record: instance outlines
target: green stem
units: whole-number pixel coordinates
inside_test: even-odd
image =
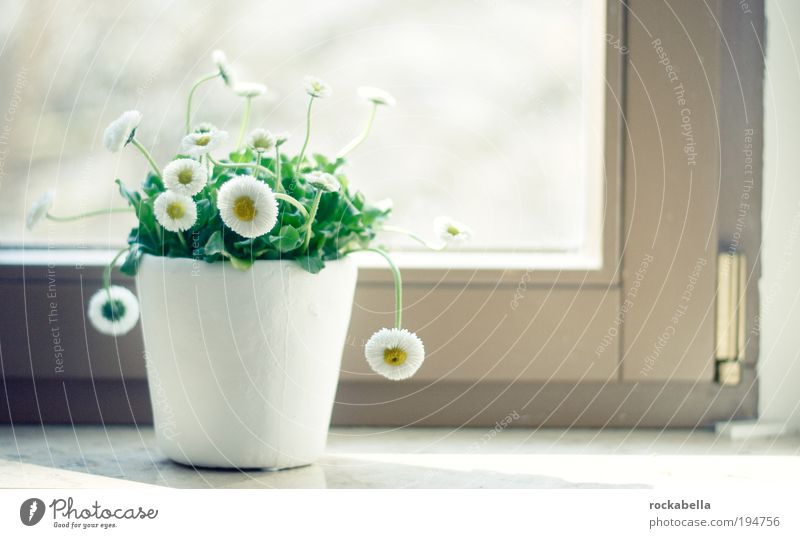
[[[124,253],[130,250],[129,246],[118,251],[112,260],[105,268],[103,274],[103,286],[108,292],[110,285],[110,281],[111,273],[118,260],[122,255]],[[109,294],[109,301],[110,299],[110,292]]]
[[[135,138],[130,141],[144,156],[147,160],[156,176],[161,180],[161,173],[155,161],[149,151]]]
[[[281,193],[286,192],[282,184],[281,167],[280,153],[279,146],[276,145],[275,150],[275,188],[276,192]]]
[[[374,102],[366,124],[360,135],[355,138],[337,153],[337,158],[343,158],[355,149],[366,140],[370,131],[379,105]]]
[[[128,207],[124,208],[116,208],[99,210],[95,210],[79,214],[68,216],[57,216],[46,213],[46,219],[59,222],[66,222],[78,220],[85,218],[115,213],[123,213],[134,212],[133,208]]]
[[[271,177],[275,177],[275,173],[263,166],[262,166],[255,162],[245,163],[224,163],[217,161],[209,154],[208,156],[210,161],[216,166],[224,168],[242,168],[251,167],[255,168],[258,172],[263,173]]]
[[[388,253],[381,249],[375,248],[363,248],[347,251],[350,252],[359,252],[357,251],[372,252],[381,255],[388,263],[393,275],[395,291],[395,326],[398,330],[402,328],[402,280],[400,272],[398,268],[394,263]]]
[[[307,210],[298,200],[291,196],[287,194],[281,193],[273,193],[277,200],[282,200],[298,208],[302,216],[308,221],[309,214]]]
[[[418,242],[427,248],[436,251],[441,251],[446,247],[446,243],[442,242],[437,244],[431,243],[407,229],[390,225],[384,225],[378,230],[381,231],[402,234]]]
[[[251,107],[252,97],[246,97],[245,105],[242,120],[238,137],[236,145],[236,153],[240,153],[249,121],[250,116],[251,112]]]
[[[183,247],[188,251],[190,255],[194,252],[190,249],[182,232],[176,232],[177,235]]]
[[[307,251],[309,247],[310,241],[312,234],[312,225],[317,213],[322,193],[323,193],[322,189],[318,189],[314,200],[311,209],[308,219],[305,226],[306,230],[306,233],[303,245],[302,251]]]
[[[306,132],[304,142],[300,153],[298,159],[295,169],[294,177],[297,178],[299,174],[300,167],[304,157],[308,144],[310,138],[311,120],[311,115],[312,105],[314,101],[314,96],[312,95],[309,100],[307,111],[306,126]]]
[[[197,80],[192,87],[189,92],[187,103],[186,117],[185,122],[185,128],[186,134],[189,134],[191,130],[192,102],[194,94],[198,87],[204,83],[220,76],[220,72],[214,72],[214,73],[206,75]]]

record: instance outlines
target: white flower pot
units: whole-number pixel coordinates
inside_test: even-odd
[[[240,271],[227,264],[145,255],[136,275],[156,436],[160,447],[170,459],[184,464],[207,467],[283,469],[313,463],[324,450],[357,278],[357,265],[349,258],[328,263],[320,273],[313,276],[290,261],[256,261],[249,271]]]

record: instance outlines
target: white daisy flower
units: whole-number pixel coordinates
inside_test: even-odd
[[[396,105],[396,99],[387,91],[377,88],[369,86],[361,86],[357,91],[359,96],[364,99],[378,105],[384,105],[392,107]]]
[[[255,82],[243,82],[239,83],[236,83],[233,87],[234,92],[241,97],[245,97],[252,98],[261,96],[267,93],[267,87],[263,84]]]
[[[135,295],[125,287],[113,285],[107,289],[102,288],[95,293],[90,300],[88,308],[88,316],[93,326],[101,333],[112,336],[122,335],[129,332],[137,323],[140,311],[138,301]]]
[[[434,221],[434,231],[437,237],[448,244],[457,245],[463,244],[470,239],[472,235],[472,231],[470,227],[446,216],[439,216]]]
[[[267,130],[259,128],[251,132],[247,140],[247,146],[257,153],[262,153],[271,151],[276,147],[277,141],[275,136]]]
[[[287,142],[291,135],[287,132],[282,132],[275,135],[275,142],[276,146],[280,146]]]
[[[278,208],[277,200],[269,186],[250,175],[240,175],[224,183],[218,192],[217,206],[223,221],[233,231],[246,238],[255,238],[265,234],[271,230],[277,222]]]
[[[235,84],[235,75],[229,64],[226,56],[224,52],[220,50],[215,50],[212,54],[212,60],[218,69],[220,77],[221,77],[226,85],[231,86]]]
[[[425,355],[424,345],[417,335],[405,329],[391,329],[383,328],[371,336],[365,347],[365,355],[369,364],[374,371],[392,380],[402,380],[410,377],[417,371],[424,361]]]
[[[329,97],[332,93],[332,88],[324,81],[316,77],[308,75],[304,79],[304,88],[309,95],[318,98],[324,98]]]
[[[140,112],[135,110],[131,110],[123,113],[107,127],[104,133],[103,140],[105,147],[111,152],[118,152],[133,139],[136,128],[139,126],[142,116]]]
[[[27,214],[26,221],[26,226],[28,230],[32,230],[40,221],[46,217],[54,202],[54,193],[49,191],[36,200]]]
[[[187,135],[182,139],[180,153],[196,158],[202,155],[210,152],[222,145],[228,139],[228,133],[224,131],[216,130],[205,132],[194,132]]]
[[[182,232],[192,227],[196,221],[197,217],[197,209],[194,201],[188,196],[171,191],[167,191],[159,194],[154,203],[154,211],[156,219],[166,230],[173,232]]]
[[[163,171],[163,177],[165,186],[169,189],[177,193],[190,197],[200,192],[207,183],[208,175],[207,169],[199,162],[193,159],[181,158],[173,161],[168,164]]]
[[[327,192],[337,192],[340,188],[340,184],[336,178],[332,174],[316,171],[306,174],[307,181],[317,188]]]

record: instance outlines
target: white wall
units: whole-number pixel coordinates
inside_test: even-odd
[[[800,3],[796,0],[766,0],[767,28],[767,49],[765,95],[765,149],[763,227],[763,278],[761,282],[761,354],[759,362],[760,388],[759,413],[762,421],[785,423],[793,429],[800,429]]]

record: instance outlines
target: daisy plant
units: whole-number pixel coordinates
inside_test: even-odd
[[[415,334],[402,327],[402,283],[399,270],[385,249],[373,244],[379,231],[405,234],[437,251],[470,238],[470,228],[447,217],[436,218],[433,241],[386,223],[393,207],[390,201],[369,203],[361,192],[352,187],[343,171],[346,157],[366,140],[379,107],[394,106],[395,100],[387,91],[363,86],[357,93],[372,106],[363,131],[332,158],[309,152],[313,103],[332,94],[331,86],[317,77],[306,77],[303,88],[308,97],[305,131],[299,153],[293,157],[283,149],[290,135],[258,127],[248,133],[253,100],[268,92],[264,84],[238,81],[223,52],[215,51],[212,57],[215,70],[199,78],[189,91],[186,108],[185,133],[172,160],[161,168],[135,135],[143,117],[138,111],[127,111],[111,123],[104,133],[103,142],[108,151],[117,152],[131,144],[143,155],[150,168],[139,190],[130,189],[119,179],[115,180],[128,208],[101,210],[65,217],[51,214],[54,196],[50,192],[33,204],[27,219],[29,229],[41,220],[68,221],[116,212],[133,211],[138,221],[128,236],[127,246],[116,255],[104,272],[104,286],[90,299],[88,317],[100,332],[115,336],[128,332],[138,322],[139,310],[135,296],[126,288],[111,285],[111,272],[117,265],[122,273],[134,276],[143,255],[199,259],[211,263],[227,263],[244,272],[257,260],[292,260],[311,274],[323,270],[326,263],[360,251],[381,255],[391,268],[395,286],[395,325],[376,332],[365,345],[366,360],[374,371],[392,380],[406,379],[415,373],[426,357],[423,343]],[[209,123],[194,123],[193,97],[198,87],[215,80],[221,81],[235,96],[244,99],[243,116],[233,151],[220,156],[229,139],[228,133]]]

